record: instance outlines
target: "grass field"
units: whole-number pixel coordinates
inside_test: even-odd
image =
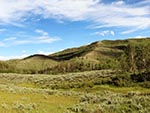
[[[0,105],[1,103],[0,112],[3,113],[19,113],[17,112],[23,113],[21,112],[30,113],[60,113],[64,112],[66,108],[76,103],[77,100],[76,97],[70,96],[62,96],[50,95],[34,93],[23,93],[19,92],[14,93],[6,91],[1,91],[0,96]]]
[[[148,113],[150,110],[150,90],[139,86],[127,87],[117,87],[106,83],[99,80],[108,79],[111,77],[116,76],[113,71],[109,70],[103,70],[101,71],[95,71],[65,74],[63,75],[40,75],[36,74],[31,75],[23,74],[0,74],[0,113]],[[98,84],[97,80],[105,84]],[[91,82],[95,80],[97,82]]]

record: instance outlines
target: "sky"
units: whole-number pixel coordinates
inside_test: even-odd
[[[109,40],[123,39],[132,38],[139,38],[146,37],[150,36],[150,0],[0,0],[0,60],[5,60],[17,58],[22,58],[34,54],[43,54],[47,55],[67,48],[76,47],[94,42],[94,41]]]

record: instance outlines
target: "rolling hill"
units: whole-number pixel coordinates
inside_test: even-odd
[[[150,53],[149,49],[145,48],[149,48],[150,40],[149,38],[143,38],[141,39],[137,39],[117,40],[113,41],[109,40],[98,41],[93,43],[76,48],[72,48],[68,49],[48,55],[42,55],[38,54],[32,55],[23,59],[17,59],[13,60],[3,61],[0,62],[1,72],[7,72],[28,73],[63,73],[68,72],[87,71],[91,70],[112,69],[118,69],[125,68],[128,70],[132,71],[139,70],[138,68],[143,69],[143,67],[133,66],[137,64],[137,62],[141,62],[141,59],[136,56],[136,55],[141,53],[144,57],[146,57],[144,62],[148,61],[149,57],[144,56],[146,52],[148,54]],[[143,65],[147,65],[150,63],[144,64],[140,64]],[[128,68],[132,67],[134,69],[128,69]],[[128,60],[130,59],[131,61]]]

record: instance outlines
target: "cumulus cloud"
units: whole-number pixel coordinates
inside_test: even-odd
[[[89,21],[94,24],[92,24],[91,28],[113,27],[124,27],[134,32],[133,29],[137,28],[136,30],[146,29],[150,27],[150,8],[149,3],[150,5],[150,0],[144,0],[140,2],[133,4],[135,5],[128,4],[121,0],[107,4],[104,3],[100,0],[43,0],[22,0],[24,1],[18,0],[0,0],[0,24],[10,24],[20,26],[22,22],[26,21],[28,19],[33,15],[38,15],[42,17],[43,18],[48,18],[46,19],[53,18],[61,21],[65,20],[74,21]]]

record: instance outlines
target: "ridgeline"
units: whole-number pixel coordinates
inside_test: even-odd
[[[38,74],[54,74],[61,73],[74,72],[78,72],[96,70],[110,69],[115,70],[131,72],[135,73],[138,72],[149,72],[150,68],[150,38],[140,38],[142,39],[137,39],[117,40],[113,41],[109,40],[98,41],[93,43],[76,48],[72,48],[61,51],[53,54],[47,55],[48,56],[44,55],[37,54],[27,57],[23,59],[17,59],[5,61],[0,61],[0,72],[7,73],[17,73]]]

